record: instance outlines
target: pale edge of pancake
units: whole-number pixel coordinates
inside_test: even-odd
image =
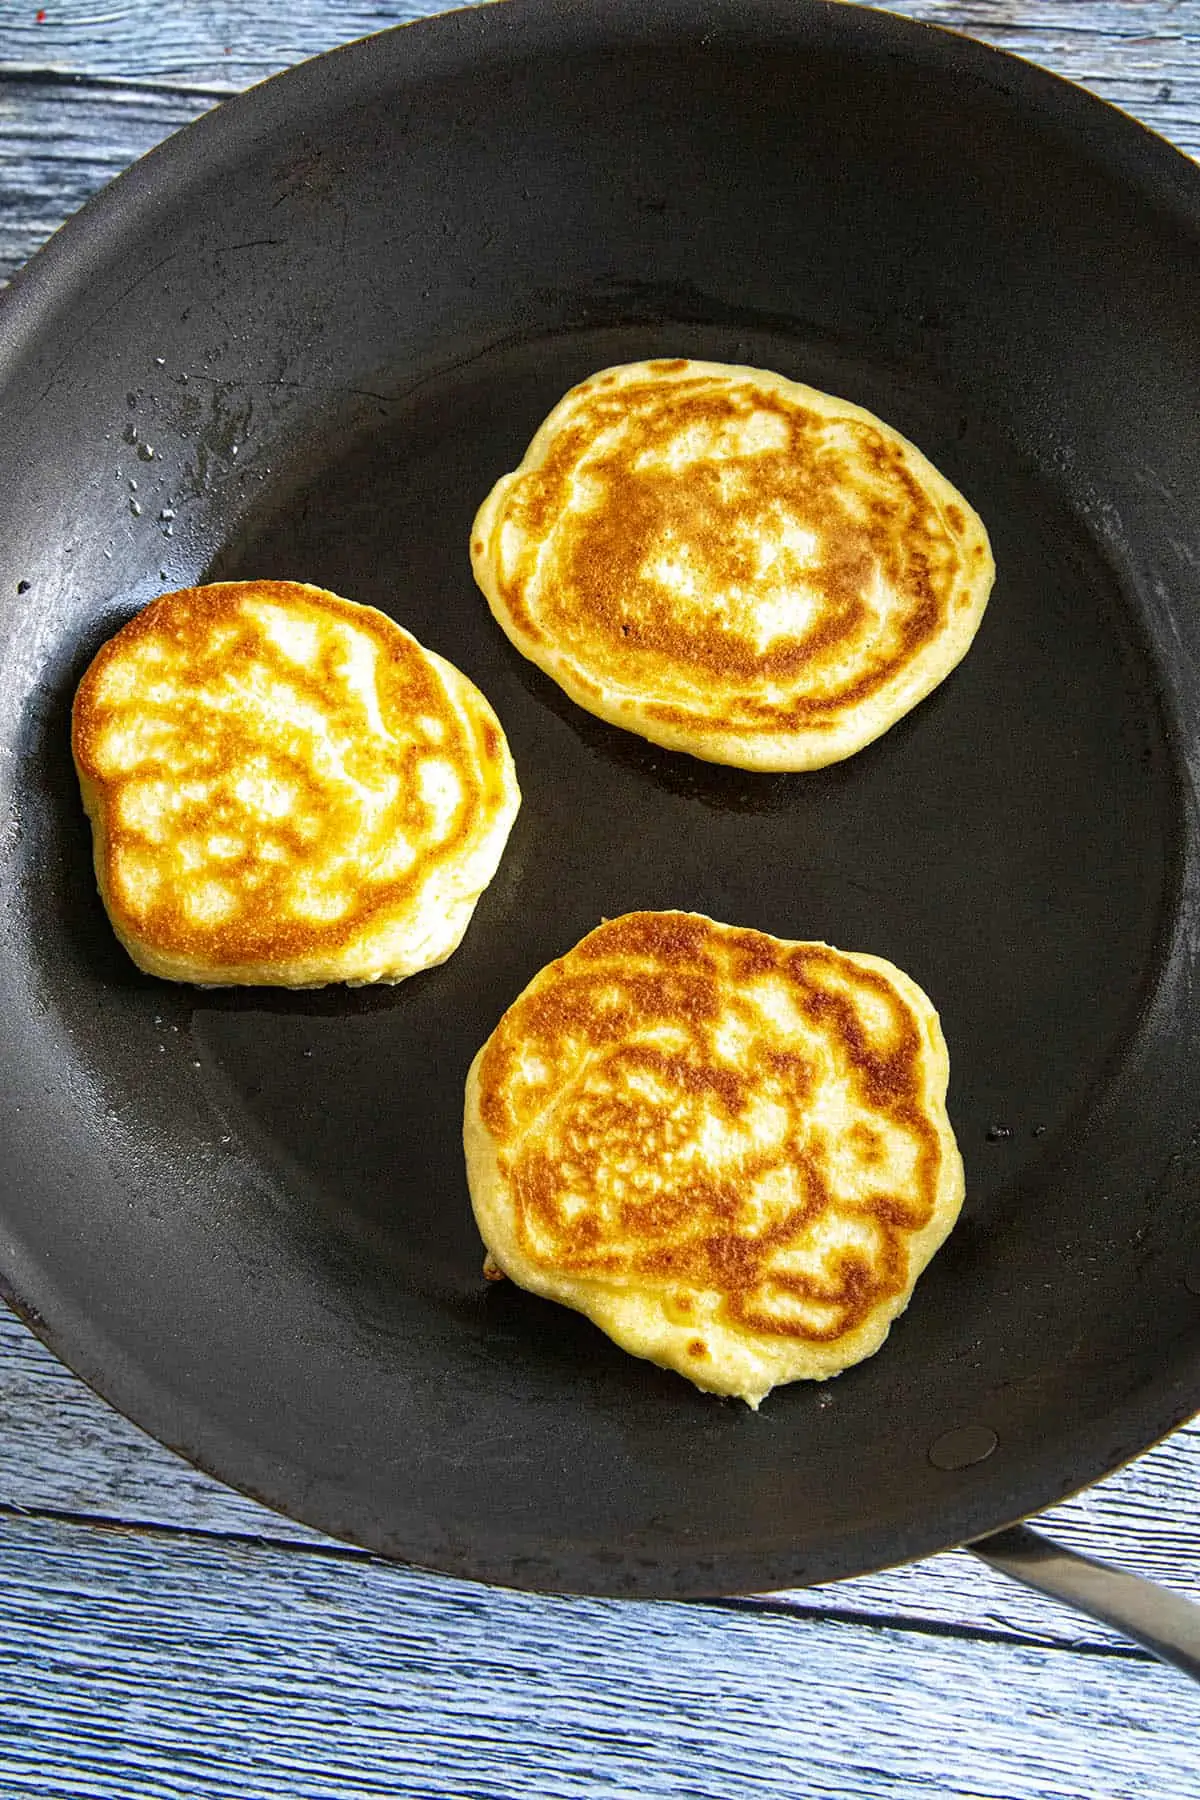
[[[83,806],[92,827],[93,864],[98,890],[114,934],[137,967],[158,978],[204,987],[239,986],[318,987],[339,983],[347,986],[392,985],[447,960],[462,940],[480,897],[496,873],[521,802],[515,767],[505,733],[487,699],[468,677],[374,607],[351,603],[408,639],[437,671],[449,700],[468,729],[480,764],[488,760],[484,731],[485,722],[495,726],[500,747],[496,760],[503,792],[502,802],[462,856],[450,867],[435,872],[415,904],[397,920],[370,922],[352,943],[333,952],[315,952],[303,957],[220,965],[158,948],[142,939],[108,889],[107,870],[109,847],[108,811],[103,788],[86,776],[72,750]],[[314,596],[323,597],[326,591],[296,582]],[[367,964],[372,972],[357,973]]]
[[[837,951],[845,960],[884,977],[908,1004],[920,1028],[925,1051],[922,1107],[937,1131],[941,1153],[938,1188],[929,1223],[907,1237],[908,1279],[905,1289],[873,1310],[860,1326],[831,1343],[781,1340],[707,1317],[702,1323],[712,1362],[721,1365],[718,1379],[703,1379],[686,1350],[697,1332],[697,1320],[672,1322],[660,1303],[647,1306],[647,1291],[663,1294],[678,1281],[655,1283],[639,1276],[636,1286],[577,1277],[562,1278],[529,1262],[517,1242],[507,1182],[500,1168],[495,1140],[481,1118],[479,1072],[490,1038],[473,1059],[466,1081],[463,1138],[470,1197],[478,1229],[494,1267],[526,1290],[585,1314],[625,1351],[680,1374],[704,1391],[744,1399],[754,1411],[772,1388],[798,1380],[825,1380],[878,1352],[897,1317],[907,1308],[919,1277],[956,1224],[966,1192],[961,1154],[945,1109],[950,1060],[937,1013],[925,992],[896,965],[870,954]],[[512,1004],[516,1005],[553,973],[561,959],[555,959],[532,980]],[[833,948],[819,941],[780,940],[786,948]]]
[[[964,657],[982,622],[996,571],[986,527],[972,506],[911,441],[870,410],[768,371],[748,366],[689,360],[684,370],[659,371],[646,362],[600,369],[566,393],[536,432],[518,468],[499,478],[477,513],[469,540],[473,574],[496,620],[519,652],[549,675],[584,710],[663,747],[709,761],[764,772],[813,770],[843,760],[879,738],[940,684]],[[778,734],[729,732],[708,726],[699,713],[694,728],[646,716],[644,704],[635,696],[605,694],[565,656],[524,633],[505,605],[498,578],[499,540],[509,489],[546,460],[552,443],[582,395],[605,376],[619,379],[606,390],[610,398],[622,385],[644,380],[662,383],[705,377],[750,381],[825,417],[852,419],[882,430],[904,452],[911,468],[941,512],[953,504],[964,514],[964,532],[956,535],[962,548],[964,568],[978,545],[983,551],[976,576],[960,585],[971,594],[971,604],[959,608],[950,602],[950,618],[944,629],[871,700],[852,708],[840,726],[796,730]]]

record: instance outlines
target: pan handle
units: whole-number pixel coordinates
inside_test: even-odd
[[[1149,1581],[1096,1562],[1047,1539],[1023,1524],[977,1539],[965,1546],[991,1567],[1117,1630],[1200,1683],[1200,1606]]]

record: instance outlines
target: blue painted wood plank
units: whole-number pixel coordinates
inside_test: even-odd
[[[1062,1652],[677,1605],[533,1598],[321,1555],[153,1540],[81,1526],[9,1523],[0,1532],[0,1586],[6,1622],[0,1672],[0,1789],[7,1800],[180,1800],[340,1800],[340,1796],[566,1800],[605,1796],[685,1796],[690,1800],[825,1796],[899,1800],[955,1795],[1013,1800],[1195,1800],[1200,1694],[1175,1672],[1134,1656]]]
[[[152,6],[141,0],[107,4],[100,14],[93,0],[54,0],[39,23],[36,7],[8,0],[0,9],[0,66],[82,73],[124,81],[198,85],[217,91],[233,91],[335,45],[443,10],[446,0],[329,0],[281,8],[262,0],[166,0]]]
[[[338,43],[439,10],[442,0],[329,0],[329,4],[301,4],[283,13],[264,0],[197,6],[193,0],[167,0],[153,7],[140,0],[108,5],[99,16],[91,0],[54,0],[39,25],[35,6],[10,0],[0,10],[0,67],[63,72],[130,83],[145,82],[196,86],[215,93],[231,91]],[[889,10],[970,33],[1092,87],[1121,104],[1140,102],[1160,130],[1175,124],[1188,133],[1197,127],[1195,47],[1200,39],[1200,0],[893,0]]]
[[[6,83],[0,75],[0,280],[7,280],[76,209],[142,155],[216,103],[212,99],[139,90],[84,95],[65,87]]]
[[[239,87],[330,46],[441,9],[441,0],[308,0],[284,10],[266,0],[172,0],[112,0],[99,11],[93,0],[52,0],[42,9],[23,0],[9,0],[0,10],[0,65],[79,72],[128,80],[181,81],[223,88]],[[1196,74],[1189,60],[1200,35],[1200,0],[892,0],[887,10],[965,31],[1077,79],[1105,82],[1179,70]]]

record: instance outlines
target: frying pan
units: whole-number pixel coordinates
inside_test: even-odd
[[[0,764],[4,908],[0,931],[0,1270],[4,1291],[50,1346],[124,1413],[202,1467],[296,1518],[395,1558],[499,1583],[620,1595],[683,1596],[828,1582],[978,1538],[1062,1498],[1148,1446],[1200,1406],[1200,921],[1196,787],[1200,741],[1200,175],[1164,144],[1079,91],[973,43],[867,10],[794,0],[513,0],[352,44],[231,101],[142,161],[69,224],[16,280],[0,306]],[[756,1416],[624,1355],[577,1315],[482,1281],[459,1148],[462,1083],[471,1055],[526,980],[607,914],[670,906],[893,958],[932,994],[952,1051],[951,1110],[969,1177],[964,1215],[881,1354],[830,1384],[784,1388]],[[963,666],[910,717],[850,762],[815,774],[756,776],[671,755],[585,716],[506,645],[471,582],[465,545],[474,508],[566,386],[605,363],[664,354],[758,363],[864,403],[918,442],[984,514],[1000,572],[984,627]],[[388,991],[203,992],[142,977],[117,948],[95,894],[66,738],[72,688],[103,637],[164,587],[255,574],[306,579],[384,608],[480,683],[508,730],[526,797],[507,857],[449,964]]]

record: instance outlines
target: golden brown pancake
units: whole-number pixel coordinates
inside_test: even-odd
[[[472,1204],[493,1272],[584,1313],[626,1350],[684,1374],[700,1388],[757,1403],[777,1383],[831,1376],[878,1350],[923,1269],[957,1219],[963,1196],[962,1164],[945,1108],[949,1060],[934,1007],[914,981],[883,959],[723,925],[698,914],[638,912],[605,923],[538,974],[505,1014],[471,1066],[466,1089],[464,1141]]]
[[[136,615],[98,651],[75,695],[72,743],[84,804],[92,823],[97,881],[115,933],[138,965],[154,975],[202,984],[312,985],[395,981],[444,960],[460,941],[479,896],[496,871],[520,798],[505,737],[487,701],[467,678],[380,612],[302,583],[256,581],[222,583],[165,594]]]
[[[602,371],[569,392],[542,424],[517,471],[499,480],[476,517],[470,547],[475,578],[511,642],[587,710],[652,741],[708,760],[768,771],[816,768],[846,757],[876,738],[930,692],[963,657],[981,621],[995,571],[985,528],[971,506],[913,445],[863,408],[762,370],[679,359],[624,365]]]

